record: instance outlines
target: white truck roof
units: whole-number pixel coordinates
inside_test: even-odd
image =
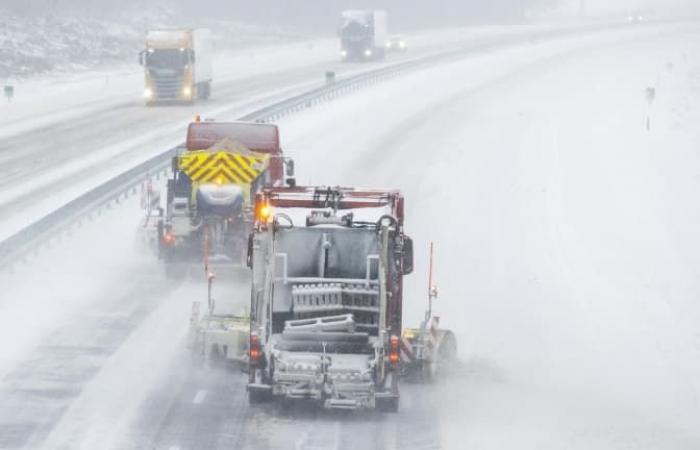
[[[169,30],[154,30],[148,31],[146,38],[146,43],[147,47],[170,47],[174,48],[179,47],[189,47],[191,44],[191,37],[193,30],[191,29],[173,29]]]

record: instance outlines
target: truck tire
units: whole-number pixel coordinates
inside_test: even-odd
[[[254,389],[248,389],[248,396],[249,404],[258,404],[263,403],[269,401],[270,397],[269,393],[267,391]]]
[[[446,330],[444,332],[444,336],[438,349],[438,355],[440,363],[450,363],[454,362],[457,358],[457,342],[453,332]]]
[[[197,95],[199,99],[206,100],[210,98],[211,94],[211,82],[206,82],[198,85],[197,91]]]
[[[397,397],[392,398],[380,399],[376,400],[376,407],[380,412],[391,413],[397,413],[399,408],[399,398]]]

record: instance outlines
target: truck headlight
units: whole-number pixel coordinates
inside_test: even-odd
[[[188,86],[185,86],[182,91],[183,95],[184,96],[188,98],[191,97],[192,93],[192,89]]]
[[[153,96],[153,92],[151,88],[147,87],[146,89],[145,87],[143,94],[144,98],[149,99],[151,99]]]
[[[371,57],[372,55],[372,50],[370,49],[366,49],[364,53],[365,57]]]
[[[343,57],[346,57],[348,53],[346,50],[341,50],[340,54],[342,58]]]

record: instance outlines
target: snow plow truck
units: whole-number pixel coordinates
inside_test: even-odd
[[[293,172],[294,168],[293,161],[282,154],[277,125],[247,122],[229,122],[195,121],[188,126],[186,145],[172,160],[172,176],[167,181],[167,191],[165,209],[157,221],[158,251],[159,258],[163,260],[169,274],[174,264],[216,260],[244,267],[247,238],[252,229],[253,219],[251,200],[264,186],[281,186],[285,183],[294,184]]]
[[[413,268],[413,242],[404,232],[404,200],[399,191],[312,187],[263,188],[256,196],[254,230],[249,239],[248,264],[252,271],[251,320],[249,350],[249,382],[247,387],[250,403],[257,403],[271,398],[292,399],[310,399],[329,409],[375,409],[396,412],[399,404],[400,350],[402,318],[403,279]]]

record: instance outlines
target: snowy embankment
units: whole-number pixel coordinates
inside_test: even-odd
[[[207,27],[212,29],[215,43],[219,49],[241,48],[288,40],[298,40],[304,36],[300,33],[274,28],[265,28],[243,23],[212,19],[192,19],[188,24],[173,10],[161,8],[132,9],[110,14],[53,13],[47,12],[43,15],[30,15],[11,13],[0,6],[0,81],[14,82],[43,74],[72,73],[88,70],[97,70],[109,72],[116,66],[136,62],[136,55],[143,45],[145,31],[154,28],[181,27]]]
[[[436,389],[434,400],[442,413],[430,420],[440,428],[443,448],[698,448],[700,411],[700,309],[698,305],[700,254],[698,194],[700,97],[700,29],[672,36],[650,36],[566,47],[509,51],[425,73],[283,121],[287,147],[306,149],[298,157],[299,179],[315,183],[385,185],[405,189],[407,200],[407,229],[417,243],[437,242],[436,271],[442,294],[436,305],[444,325],[457,331],[467,371]],[[419,252],[415,272],[408,280],[406,315],[409,325],[421,318],[426,279],[425,256]],[[656,89],[656,100],[647,104],[646,88]],[[651,131],[644,125],[650,114]]]

